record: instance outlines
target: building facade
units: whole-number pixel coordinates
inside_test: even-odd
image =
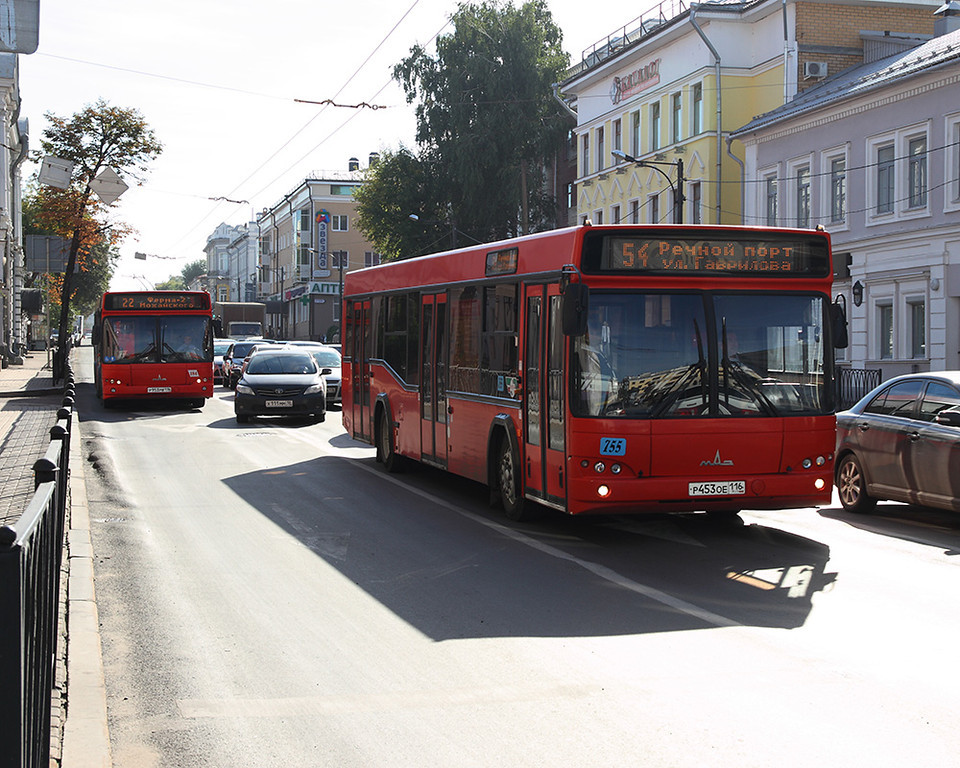
[[[932,13],[940,1],[826,0],[814,3],[803,0],[720,0],[689,5],[681,0],[666,0],[584,52],[582,61],[571,69],[561,87],[562,95],[577,112],[578,174],[576,183],[578,220],[599,223],[740,223],[743,207],[743,148],[729,141],[731,133],[755,117],[789,101],[799,92],[821,81],[831,69],[862,61],[863,42],[857,34],[860,29],[882,29],[896,32],[933,33]]]
[[[203,288],[209,292],[215,302],[232,301],[246,302],[257,301],[258,228],[255,221],[245,225],[233,226],[222,223],[208,237],[204,250],[206,258],[207,271],[203,279]]]
[[[351,160],[347,171],[325,171],[312,173],[273,206],[262,211],[256,221],[259,234],[259,299],[267,304],[268,333],[278,338],[339,341],[342,286],[343,275],[348,271],[378,264],[380,258],[356,227],[356,205],[352,195],[362,181],[362,174],[355,158]]]
[[[22,362],[21,353],[28,341],[31,315],[22,304],[21,295],[24,285],[25,269],[23,246],[21,204],[21,169],[28,150],[28,120],[19,118],[20,106],[18,55],[13,53],[0,53],[0,129],[4,138],[0,142],[0,231],[2,235],[2,273],[0,277],[0,317],[3,321],[0,336],[0,362],[5,367],[11,362]],[[32,315],[37,316],[40,308],[34,306]]]
[[[825,81],[790,104],[752,121],[736,134],[747,149],[747,222],[795,226],[824,226],[832,235],[836,267],[835,291],[848,307],[850,346],[838,352],[842,364],[854,369],[880,370],[882,379],[908,372],[960,368],[960,18],[946,5],[933,38],[919,44],[915,38],[870,32],[863,36],[881,44],[875,51],[888,55],[869,60]]]

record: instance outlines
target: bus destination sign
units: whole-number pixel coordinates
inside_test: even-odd
[[[633,237],[611,236],[605,238],[600,261],[601,271],[667,274],[682,273],[690,275],[824,277],[830,273],[827,240],[818,237],[806,239],[790,238],[753,239],[747,240],[713,237]]]
[[[209,294],[202,292],[194,292],[161,291],[155,292],[111,293],[104,296],[104,310],[117,311],[166,311],[189,310],[205,310],[210,308]]]

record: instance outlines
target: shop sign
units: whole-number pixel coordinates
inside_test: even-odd
[[[614,77],[610,90],[611,101],[614,105],[660,83],[659,67],[662,60],[658,58],[643,66],[633,70],[626,75]]]

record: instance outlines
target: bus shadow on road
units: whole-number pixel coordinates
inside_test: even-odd
[[[624,635],[744,625],[787,628],[801,627],[812,609],[812,596],[832,584],[837,574],[827,573],[828,546],[769,526],[736,522],[719,523],[703,514],[581,519],[546,513],[534,523],[513,523],[486,505],[486,488],[430,469],[387,477],[373,460],[321,457],[311,461],[234,476],[224,481],[233,491],[383,605],[433,639],[521,636],[555,637]]]

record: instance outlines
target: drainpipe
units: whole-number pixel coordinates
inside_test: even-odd
[[[716,86],[716,175],[717,184],[716,205],[716,219],[715,223],[719,224],[721,220],[721,204],[722,160],[723,142],[722,138],[721,75],[721,58],[719,52],[706,36],[698,24],[696,18],[696,14],[700,4],[693,2],[690,6],[690,20],[693,27],[710,51],[714,58]]]
[[[734,137],[726,137],[727,155],[734,160],[740,167],[740,205],[741,225],[745,220],[745,166],[743,162],[733,154],[731,147]]]

